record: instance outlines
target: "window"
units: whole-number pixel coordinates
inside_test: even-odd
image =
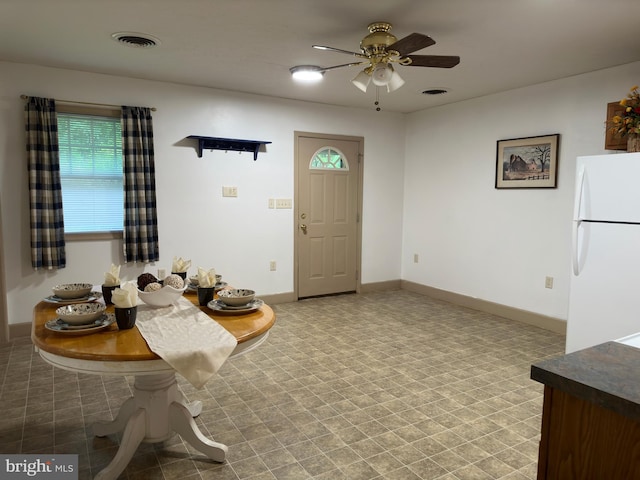
[[[336,149],[331,147],[323,147],[313,155],[310,164],[310,169],[337,169],[348,170],[348,164],[342,153]]]
[[[58,110],[58,135],[60,162],[60,169],[64,214],[65,234],[122,232],[124,211],[121,120],[119,111],[107,112],[102,111],[97,114],[77,113]]]

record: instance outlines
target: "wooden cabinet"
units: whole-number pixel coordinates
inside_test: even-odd
[[[640,423],[587,400],[577,398],[560,390],[545,385],[542,425],[538,469],[538,480],[565,480],[580,479],[591,480],[640,479]]]
[[[640,349],[614,342],[603,344],[557,358],[546,360],[532,366],[530,378],[545,384],[538,469],[538,480],[640,480]]]

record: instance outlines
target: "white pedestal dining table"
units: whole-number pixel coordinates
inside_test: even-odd
[[[59,305],[41,301],[34,308],[31,338],[41,357],[50,364],[56,367],[76,372],[89,374],[134,376],[133,396],[124,401],[114,421],[96,423],[92,430],[97,437],[122,432],[120,446],[111,463],[95,476],[96,480],[115,480],[127,466],[141,442],[155,443],[163,441],[177,433],[197,450],[216,462],[223,462],[228,450],[227,446],[207,438],[199,429],[193,419],[203,410],[201,402],[187,402],[177,384],[175,370],[151,350],[136,327],[128,330],[119,330],[116,323],[98,332],[85,335],[67,335],[45,328],[45,322],[56,318],[55,310]],[[269,306],[264,304],[255,312],[239,315],[231,315],[211,310],[207,307],[199,306],[196,294],[188,292],[183,296],[237,338],[238,343],[231,356],[243,354],[257,347],[266,340],[270,329],[275,324],[275,314]],[[113,312],[113,306],[108,306],[106,312]]]

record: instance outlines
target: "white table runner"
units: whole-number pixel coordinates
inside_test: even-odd
[[[136,325],[151,350],[163,359],[194,386],[199,389],[216,373],[236,347],[237,342],[234,336],[182,296],[173,306],[159,308],[155,308],[145,304],[138,305]]]

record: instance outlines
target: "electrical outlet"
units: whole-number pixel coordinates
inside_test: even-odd
[[[270,261],[270,271],[276,271],[276,261]]]
[[[414,258],[413,259],[414,263],[419,263],[419,256],[416,252],[416,254],[414,254]]]
[[[222,193],[223,197],[237,197],[238,195],[237,187],[235,186],[223,186],[222,189]]]
[[[550,276],[546,276],[548,277],[545,277],[545,288],[552,289],[553,287],[553,282],[554,278]]]

